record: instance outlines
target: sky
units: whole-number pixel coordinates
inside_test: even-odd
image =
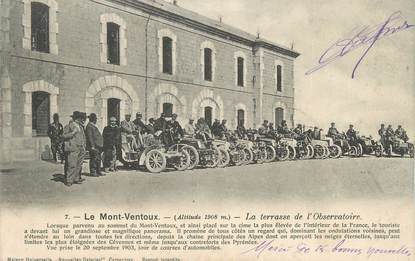
[[[389,23],[395,27],[402,26],[406,20],[408,24],[415,24],[415,1],[411,0],[311,0],[179,0],[178,4],[185,8],[214,19],[221,17],[225,23],[244,30],[255,35],[259,31],[262,38],[287,46],[294,44],[294,49],[302,54],[295,60],[295,122],[313,126],[319,126],[326,130],[331,122],[336,122],[339,129],[346,130],[349,124],[354,124],[361,134],[376,136],[380,123],[391,124],[395,127],[401,123],[410,137],[415,138],[415,87],[414,83],[415,39],[415,27],[400,31],[382,38],[375,42],[364,57],[352,79],[352,72],[356,64],[370,46],[371,42],[356,48],[345,55],[309,75],[305,73],[315,67],[323,53],[331,47],[336,41],[357,35],[357,31],[365,26],[375,29],[386,22],[393,13],[401,11],[401,17]]]

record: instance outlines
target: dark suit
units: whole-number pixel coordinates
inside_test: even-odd
[[[89,165],[90,167],[90,171],[91,175],[100,174],[101,174],[101,163],[102,159],[101,156],[103,148],[103,138],[97,126],[93,123],[89,122],[86,128],[86,130],[87,150],[89,151],[90,159]]]
[[[103,131],[104,147],[104,166],[105,168],[109,168],[111,170],[115,170],[116,168],[116,164],[117,148],[121,143],[121,137],[120,128],[116,127],[106,126]]]

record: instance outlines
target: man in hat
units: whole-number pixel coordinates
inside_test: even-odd
[[[103,138],[97,126],[96,127],[97,121],[97,116],[94,112],[89,115],[89,122],[86,127],[86,131],[87,149],[89,151],[90,159],[89,163],[90,171],[90,175],[95,177],[99,176],[103,176],[101,169],[101,164],[102,160],[101,156],[103,148]]]
[[[334,139],[339,135],[339,133],[336,127],[334,122],[332,122],[331,125],[331,127],[329,128],[327,136]]]
[[[62,164],[64,162],[64,158],[63,137],[62,138],[63,132],[63,126],[59,121],[59,116],[56,112],[53,116],[53,122],[49,125],[48,130],[48,135],[50,139],[51,143],[51,149],[54,161],[57,162],[57,153],[59,156],[59,158]]]
[[[221,124],[219,119],[215,119],[214,122],[211,127],[212,134],[216,137],[220,137],[221,133],[220,132],[220,126]]]
[[[282,120],[281,123],[280,127],[279,125],[277,131],[279,132],[277,133],[284,134],[288,134],[290,133],[290,129],[288,127],[286,120]]]
[[[380,137],[380,141],[383,147],[386,147],[386,131],[385,124],[382,123],[380,129],[379,128],[378,133]]]
[[[395,132],[396,137],[399,137],[397,138],[404,140],[402,141],[406,142],[410,139],[409,138],[406,133],[406,132],[401,125],[398,125],[398,127]]]
[[[126,117],[124,118],[126,119],[121,122],[121,140],[122,144],[127,144],[128,147],[130,151],[136,151],[138,148],[136,140],[134,133],[136,126],[132,121],[131,123],[131,116],[132,115],[128,114],[124,116]]]
[[[316,126],[315,126],[311,134],[311,138],[314,140],[321,140],[321,130]]]
[[[349,126],[349,128],[346,133],[347,138],[351,141],[353,142],[357,140],[357,134],[355,130],[354,131],[354,127],[351,123]]]
[[[83,121],[83,115],[80,111],[75,111],[72,116],[72,120],[69,124],[65,126],[63,136],[65,143],[65,185],[70,186],[73,184],[79,184],[84,181],[81,177],[82,166],[85,154],[86,139],[82,123]]]
[[[117,120],[115,117],[111,117],[110,120],[110,124],[104,128],[103,132],[104,158],[104,166],[105,172],[111,171],[112,172],[116,171],[117,149],[121,142],[121,136],[120,129],[117,125]]]
[[[167,131],[165,134],[164,139],[164,143],[167,145],[171,145],[175,142],[180,138],[183,137],[184,133],[182,128],[180,124],[177,120],[178,115],[176,114],[172,114],[172,116],[171,120],[167,122]]]
[[[164,113],[161,113],[160,118],[159,118],[155,121],[154,128],[156,133],[163,133],[165,130],[167,125],[167,121]]]
[[[226,125],[227,124],[227,120],[223,119],[219,127],[219,136],[221,139],[225,139],[227,137],[228,133],[228,129]]]
[[[269,129],[268,120],[264,120],[263,124],[262,125],[259,129],[258,131],[259,135],[263,135],[267,136],[269,133]]]
[[[296,128],[292,131],[298,136],[302,135],[303,131],[302,124],[297,124]]]

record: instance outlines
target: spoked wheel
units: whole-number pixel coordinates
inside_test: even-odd
[[[220,153],[219,161],[218,162],[217,167],[222,168],[223,168],[229,165],[230,161],[230,157],[228,151],[226,149],[222,148],[218,148],[218,149]]]
[[[206,160],[206,167],[210,168],[214,168],[218,165],[220,158],[220,154],[221,154],[220,150],[216,147],[213,147],[212,149],[213,151],[211,155],[209,160]]]
[[[296,154],[297,156],[296,150],[293,146],[289,145],[287,147],[289,151],[289,159],[291,160],[295,160],[296,158]]]
[[[351,146],[350,150],[349,151],[349,156],[352,157],[357,157],[358,150],[356,146]]]
[[[415,145],[411,145],[409,148],[409,154],[410,158],[414,158],[415,151],[414,146]]]
[[[181,156],[175,159],[172,165],[177,170],[182,171],[187,170],[190,164],[190,156],[187,150],[182,150],[181,152],[180,150]]]
[[[357,157],[362,157],[363,155],[363,148],[361,144],[360,143],[356,146],[357,150]]]
[[[378,157],[382,157],[383,155],[384,149],[382,144],[381,144],[377,146],[376,145],[375,152],[375,156]]]
[[[269,163],[270,162],[274,161],[276,157],[276,151],[273,146],[268,145],[265,147],[266,151],[266,158],[265,162]]]
[[[335,159],[340,158],[340,157],[342,154],[342,150],[340,146],[333,144],[335,145],[329,146],[330,156],[330,158],[334,158]]]
[[[244,164],[245,153],[244,152],[242,149],[236,149],[232,157],[232,160],[235,165],[236,166],[240,166]]]
[[[285,160],[289,159],[290,153],[288,146],[281,146],[277,148],[276,153],[277,153],[276,156],[279,161],[287,161]]]
[[[183,147],[182,150],[187,151],[190,157],[190,163],[188,168],[187,169],[191,170],[195,168],[199,163],[199,154],[197,150],[193,146],[189,146],[187,145]]]
[[[243,162],[244,161],[243,165],[247,165],[253,162],[254,156],[254,155],[251,149],[245,148],[243,150],[244,154],[244,158]]]
[[[325,154],[325,150],[323,146],[317,144],[317,145],[314,146],[314,158],[319,159],[323,159]]]
[[[303,160],[308,158],[308,154],[307,147],[297,147],[297,149],[296,150],[298,159]]]
[[[267,152],[266,147],[262,147],[256,151],[256,162],[260,164],[264,163],[265,161],[266,163],[267,157]]]
[[[330,151],[328,147],[327,146],[323,146],[324,148],[324,154],[323,159],[326,159],[330,157]]]
[[[165,157],[163,153],[157,150],[153,150],[147,153],[145,163],[147,170],[151,172],[152,173],[159,173],[165,169],[166,168],[166,164],[167,162]]]
[[[307,159],[312,159],[314,156],[314,152],[315,154],[313,146],[309,144],[306,148],[307,148]]]

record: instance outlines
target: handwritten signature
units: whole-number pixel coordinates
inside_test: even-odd
[[[369,45],[363,53],[355,65],[351,77],[355,78],[356,73],[359,66],[377,41],[385,37],[387,37],[402,31],[407,30],[415,26],[415,25],[409,24],[402,16],[402,11],[396,11],[388,17],[386,21],[374,26],[367,26],[354,28],[351,32],[352,37],[348,37],[338,40],[327,49],[320,57],[317,65],[306,72],[307,76],[317,71],[360,47],[365,45]]]
[[[350,244],[344,239],[332,245],[317,245],[313,246],[309,244],[305,243],[301,243],[295,246],[279,246],[272,240],[267,240],[260,243],[260,244],[241,253],[241,255],[254,254],[258,258],[262,255],[268,253],[277,254],[294,253],[306,255],[313,254],[322,254],[326,253],[348,255],[356,255],[354,256],[366,255],[367,258],[378,255],[400,256],[404,256],[408,257],[413,255],[413,254],[410,248],[404,245],[394,249],[390,248],[384,248],[374,247],[362,248],[350,246]]]

